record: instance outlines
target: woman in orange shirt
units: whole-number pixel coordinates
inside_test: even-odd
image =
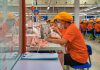
[[[93,25],[94,21],[91,19],[90,18],[88,25],[87,24],[87,29],[89,33],[92,33],[93,29]]]
[[[80,31],[76,26],[74,23],[72,23],[73,18],[71,17],[73,16],[66,12],[60,12],[62,13],[58,13],[59,18],[58,16],[57,20],[59,23],[58,24],[59,28],[63,29],[67,29],[66,30],[63,34],[62,32],[62,38],[61,39],[57,39],[47,38],[46,40],[50,42],[60,44],[65,46],[66,52],[67,54],[64,55],[64,61],[65,63],[63,64],[68,65],[72,65],[70,66],[74,65],[78,65],[85,64],[86,63],[88,58],[88,54],[86,45],[84,41],[84,39]]]
[[[98,18],[97,17],[96,22],[94,26],[94,28],[96,32],[96,34],[100,34],[100,18]]]
[[[92,19],[90,19],[88,24],[87,27],[87,35],[88,33],[92,35],[93,38],[91,39],[95,40],[94,29],[94,20]]]
[[[82,20],[84,21],[80,22],[80,29],[83,34],[84,35],[85,35],[87,26],[87,21],[86,20]]]

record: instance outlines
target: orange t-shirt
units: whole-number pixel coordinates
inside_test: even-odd
[[[92,23],[89,23],[87,26],[88,31],[92,30],[93,28]]]
[[[84,39],[81,33],[78,28],[77,28],[75,24],[71,24],[66,30],[66,31],[63,36],[64,39],[68,40],[68,42],[65,47],[67,50],[66,52],[70,54],[73,60],[74,60],[81,63],[86,63],[88,58],[88,53],[86,45],[84,41]]]
[[[97,31],[95,32],[100,32],[100,24],[96,23],[94,26],[94,29]]]
[[[83,23],[83,24],[85,31],[87,27],[87,23]]]
[[[1,28],[0,33],[0,37],[4,37],[9,30],[7,23],[3,23],[3,24],[0,28]]]
[[[59,31],[60,31],[63,36],[66,31],[66,29],[59,29]]]
[[[56,24],[53,23],[52,26],[56,27]]]
[[[82,31],[86,31],[86,24],[82,23],[84,24],[80,24],[80,29],[81,27]]]

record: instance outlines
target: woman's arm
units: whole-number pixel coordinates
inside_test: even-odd
[[[63,38],[59,39],[56,39],[48,38],[46,39],[49,43],[50,42],[63,45],[67,43],[69,41]]]

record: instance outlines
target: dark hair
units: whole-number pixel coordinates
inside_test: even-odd
[[[50,20],[45,21],[48,22],[50,22]]]
[[[63,21],[66,23],[71,24],[71,21]]]
[[[82,22],[79,24],[83,24],[83,20]]]

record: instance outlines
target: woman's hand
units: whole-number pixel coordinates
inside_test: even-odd
[[[47,41],[50,42],[51,40],[51,38],[44,39]]]

